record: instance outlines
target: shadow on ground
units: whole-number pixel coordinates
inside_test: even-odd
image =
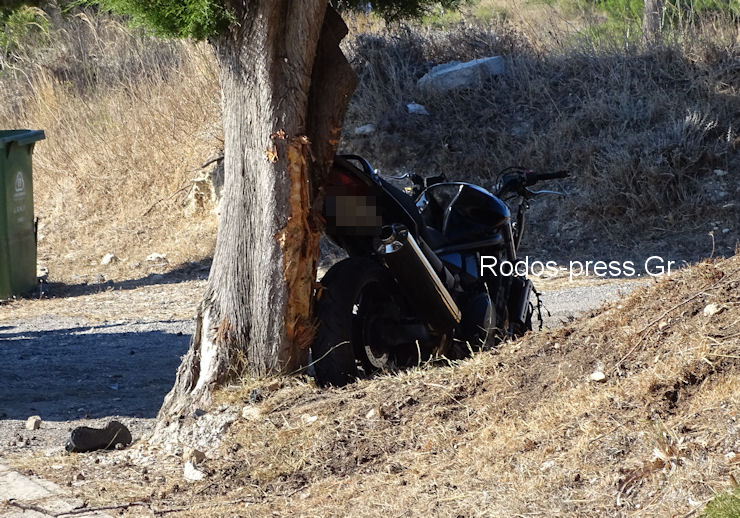
[[[185,263],[171,270],[161,273],[150,273],[144,277],[120,281],[106,280],[99,282],[92,276],[87,281],[74,284],[53,282],[44,285],[44,298],[64,298],[86,296],[110,289],[119,290],[133,290],[143,286],[174,284],[195,280],[206,280],[209,274],[213,259],[209,258],[202,261]],[[37,292],[28,297],[39,298],[38,289]]]
[[[172,386],[181,355],[187,351],[190,330],[188,322],[159,322],[155,324],[118,324],[37,331],[30,331],[10,326],[0,326],[0,419],[26,419],[29,415],[39,414],[46,420],[68,420],[116,415],[143,418],[155,417],[165,395]]]

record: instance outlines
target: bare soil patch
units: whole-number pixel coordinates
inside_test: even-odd
[[[0,390],[0,454],[60,451],[72,428],[78,426],[104,426],[111,419],[118,419],[129,427],[137,440],[150,430],[163,398],[172,385],[180,357],[186,352],[192,330],[192,317],[205,285],[205,279],[175,271],[164,275],[157,274],[136,280],[100,284],[52,285],[50,298],[18,300],[3,304],[0,316],[0,378],[4,380]],[[40,430],[28,431],[23,426],[30,415],[39,415],[43,420]]]

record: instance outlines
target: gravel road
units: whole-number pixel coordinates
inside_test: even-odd
[[[135,439],[151,429],[162,399],[171,387],[180,358],[187,350],[194,323],[192,317],[205,284],[205,279],[169,279],[160,275],[137,284],[90,286],[67,295],[43,300],[24,300],[0,307],[0,455],[31,449],[48,451],[61,449],[72,428],[82,425],[103,427],[113,417],[128,425]],[[613,282],[596,285],[560,286],[541,286],[544,304],[551,314],[545,321],[546,327],[556,327],[573,318],[577,313],[597,307],[606,300],[615,299],[633,286]],[[31,415],[40,415],[43,421],[40,429],[32,431],[25,430],[25,421]]]

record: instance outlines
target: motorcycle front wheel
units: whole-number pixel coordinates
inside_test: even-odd
[[[318,328],[312,348],[312,358],[318,383],[322,386],[343,386],[360,377],[365,377],[378,370],[395,370],[394,352],[383,346],[382,328],[399,319],[401,310],[395,282],[387,269],[377,262],[367,257],[351,257],[334,265],[321,280],[321,288],[317,296],[317,306]]]

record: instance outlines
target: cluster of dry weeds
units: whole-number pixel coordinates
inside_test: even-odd
[[[737,207],[730,203],[740,185],[732,173],[718,183],[714,171],[736,171],[740,165],[740,138],[737,127],[740,50],[736,34],[686,34],[659,46],[646,47],[626,40],[594,39],[571,34],[534,34],[504,22],[486,26],[462,24],[451,29],[398,29],[358,36],[350,47],[362,79],[348,116],[349,129],[372,122],[379,130],[372,136],[344,134],[349,148],[372,157],[381,169],[441,173],[491,184],[493,175],[508,165],[521,165],[543,171],[570,169],[573,179],[564,184],[572,195],[564,205],[551,207],[560,222],[575,213],[591,227],[614,242],[624,239],[626,229],[640,229],[640,237],[654,237],[688,230],[702,234],[711,230],[715,220],[733,226],[738,219]],[[465,60],[500,54],[506,59],[507,73],[477,88],[442,95],[417,89],[416,81],[435,64],[455,59]],[[431,114],[427,117],[407,114],[406,102],[422,103]]]
[[[408,372],[362,381],[342,389],[322,390],[303,380],[254,381],[223,391],[218,402],[248,409],[228,430],[218,451],[201,466],[209,475],[205,480],[189,485],[181,479],[182,460],[140,446],[141,454],[117,453],[42,459],[33,470],[64,483],[84,472],[85,483],[75,491],[92,505],[139,502],[132,515],[141,515],[143,508],[178,511],[182,516],[349,516],[616,516],[687,516],[701,509],[708,500],[730,488],[740,473],[740,387],[740,259],[734,258],[701,263],[634,293],[560,329],[525,337],[451,366],[422,366]],[[590,378],[597,370],[606,376],[602,382]]]
[[[716,226],[717,246],[734,247],[737,236],[738,207],[730,202],[739,187],[735,171],[740,165],[737,120],[739,90],[737,28],[681,34],[661,47],[647,48],[631,42],[588,39],[575,32],[589,20],[567,17],[556,7],[532,7],[531,18],[491,18],[485,23],[463,23],[444,28],[418,25],[387,28],[369,18],[351,18],[352,32],[345,47],[362,78],[347,118],[342,150],[363,153],[384,171],[400,169],[447,174],[489,185],[492,173],[516,163],[542,170],[571,169],[575,178],[565,185],[572,195],[565,205],[548,206],[550,225],[534,236],[540,244],[562,230],[555,222],[571,219],[576,212],[585,223],[563,233],[559,243],[582,243],[580,229],[590,228],[618,243],[631,232],[664,237],[674,231],[702,235]],[[198,196],[200,165],[221,147],[220,94],[215,66],[207,46],[157,40],[125,26],[121,20],[81,10],[65,17],[51,10],[48,45],[21,46],[3,62],[1,81],[6,101],[0,107],[0,127],[44,128],[48,138],[35,147],[36,210],[40,218],[40,257],[54,279],[68,281],[75,275],[138,276],[147,272],[146,256],[164,252],[172,264],[206,257],[213,250],[216,222],[211,201]],[[414,82],[434,64],[453,59],[463,60],[496,54],[506,57],[508,73],[478,88],[445,96],[418,91]],[[410,101],[425,103],[431,117],[409,116],[405,106]],[[379,130],[372,136],[354,136],[355,126],[373,122]],[[103,268],[99,263],[107,252],[118,255],[120,263]],[[713,170],[731,172],[720,179]],[[525,8],[512,4],[512,13]]]
[[[220,145],[220,92],[214,63],[206,45],[160,41],[128,28],[122,20],[84,12],[52,20],[49,48],[19,49],[0,80],[7,101],[0,108],[0,127],[44,129],[47,138],[36,145],[34,155],[35,208],[39,219],[39,263],[49,267],[52,279],[70,281],[75,275],[94,274],[127,278],[138,277],[152,270],[145,259],[152,253],[165,254],[173,265],[211,255],[217,227],[210,200],[198,207],[187,206],[202,164]],[[120,261],[103,269],[99,263],[107,253],[115,254]]]

